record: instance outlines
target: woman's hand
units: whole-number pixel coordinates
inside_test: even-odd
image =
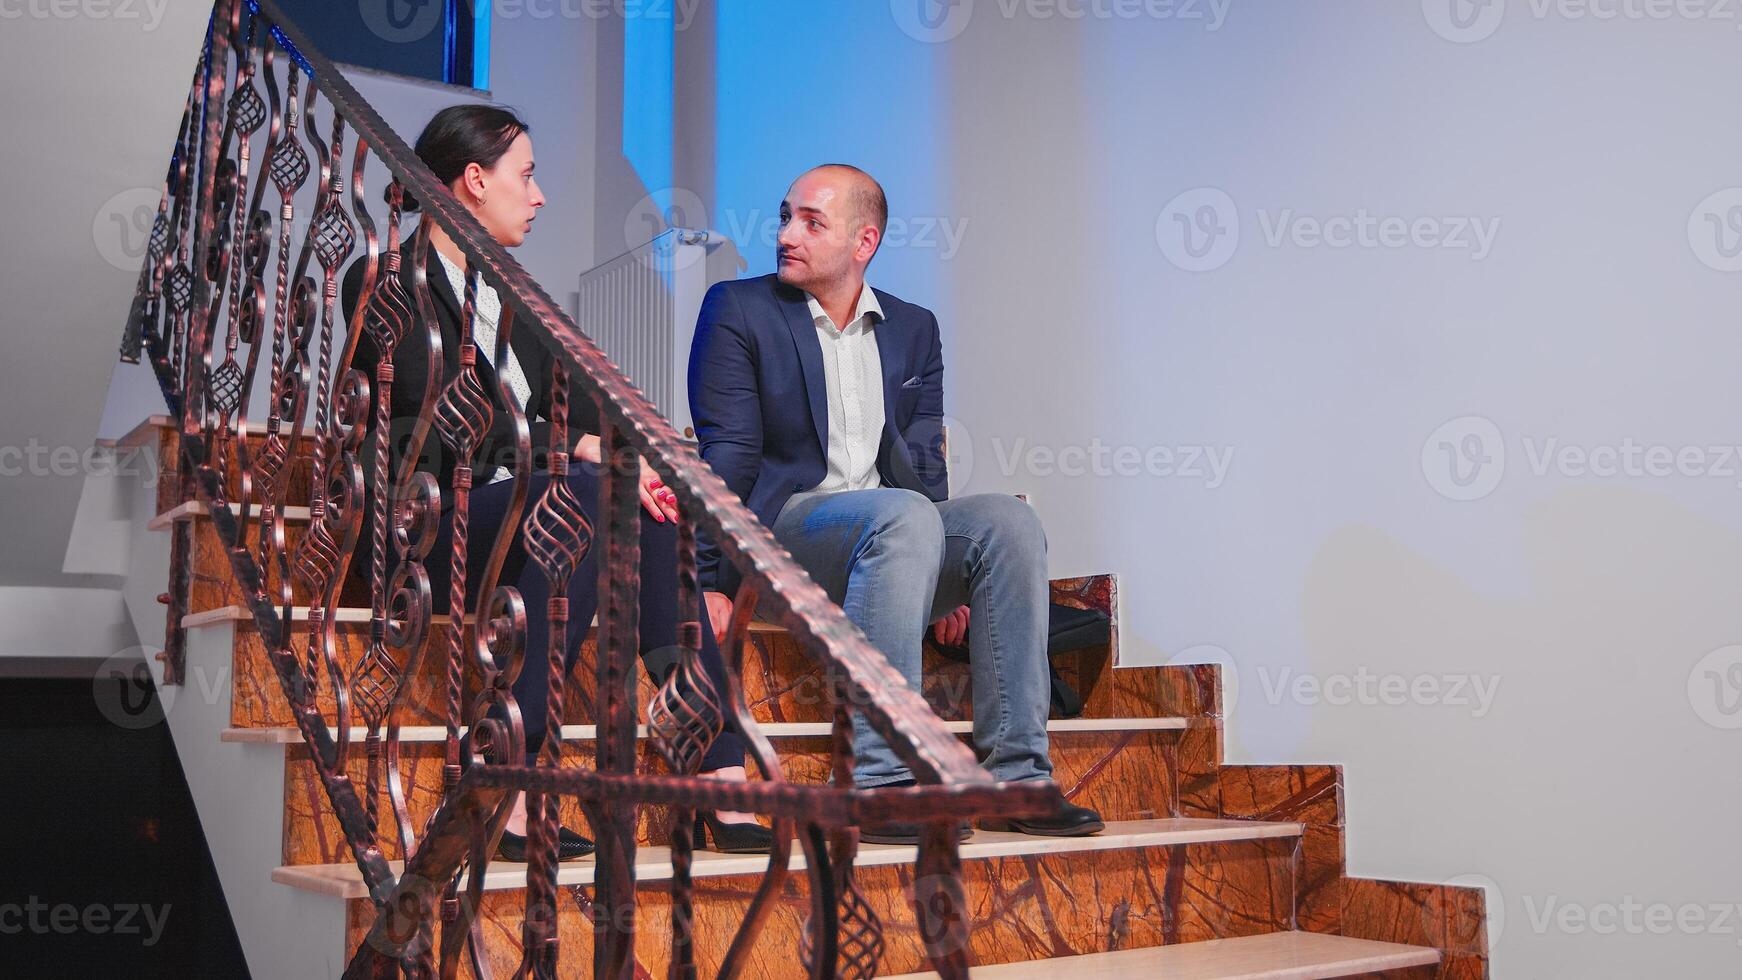
[[[675,494],[665,487],[661,479],[642,458],[639,462],[639,497],[642,505],[654,519],[662,523],[676,520],[679,514]],[[597,434],[589,434],[580,438],[575,445],[574,453],[577,458],[596,465],[602,465],[601,440]]]
[[[639,461],[640,471],[640,499],[643,506],[658,522],[677,521],[679,513],[675,494],[663,484],[662,480],[644,459]]]

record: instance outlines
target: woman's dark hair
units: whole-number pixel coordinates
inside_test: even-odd
[[[490,105],[462,104],[441,109],[427,124],[415,144],[415,153],[443,185],[450,185],[474,162],[486,169],[493,168],[521,133],[530,131],[529,125],[510,109]],[[407,189],[401,206],[404,212],[417,211],[418,203]]]

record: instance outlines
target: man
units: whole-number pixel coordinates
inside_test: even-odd
[[[943,371],[938,324],[933,313],[866,286],[865,274],[887,226],[887,201],[877,181],[855,167],[828,164],[799,176],[782,202],[777,275],[716,284],[705,298],[691,354],[688,390],[702,455],[916,690],[921,690],[922,640],[929,622],[942,643],[970,642],[975,745],[984,765],[1001,781],[1051,778],[1045,726],[1048,706],[1046,543],[1038,519],[1026,504],[1007,494],[949,499],[942,445]],[[859,714],[855,714],[856,786],[912,785],[911,773]],[[710,543],[703,542],[697,561],[712,623],[720,630],[728,622],[737,573]],[[1104,829],[1099,814],[1070,805],[1046,818],[985,820],[981,826],[1051,836],[1084,836]],[[916,823],[863,827],[862,840],[878,843],[912,843],[919,837]]]

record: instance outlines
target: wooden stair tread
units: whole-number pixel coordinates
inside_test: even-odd
[[[209,516],[210,510],[208,505],[199,500],[191,500],[176,506],[153,517],[147,524],[148,529],[155,531],[167,529],[177,522],[197,517]],[[310,508],[306,506],[285,506],[283,514],[285,521],[289,523],[307,523],[310,518]],[[233,514],[239,514],[241,509],[240,502],[230,502],[229,508]],[[258,504],[251,507],[251,515],[258,516],[261,509]]]
[[[1049,719],[1046,730],[1053,733],[1186,730],[1191,720],[1183,717],[1156,718],[1101,718]],[[281,726],[256,728],[236,727],[225,729],[220,738],[222,742],[251,744],[301,744],[303,740],[299,728]],[[764,722],[757,726],[768,737],[828,737],[831,733],[831,724],[822,722]],[[446,739],[446,728],[442,726],[405,726],[400,729],[401,742],[440,742]],[[597,738],[596,725],[564,725],[561,736],[567,741],[589,741]],[[946,728],[954,734],[972,734],[972,721],[944,721]],[[360,744],[368,733],[364,727],[352,726],[351,735],[354,744]],[[639,737],[647,737],[646,725],[638,727]]]
[[[253,624],[253,612],[243,605],[227,605],[184,615],[181,626],[185,629],[208,628],[232,623]],[[357,606],[339,606],[334,609],[332,621],[337,624],[365,624],[371,621],[372,612],[369,608]],[[776,624],[753,621],[750,628],[751,633],[785,633],[786,629]],[[291,621],[307,622],[309,607],[305,605],[294,605],[291,611]],[[430,621],[432,625],[446,625],[451,621],[446,614],[432,614]]]
[[[980,830],[960,847],[963,860],[1052,853],[1067,853],[1220,842],[1299,837],[1305,830],[1300,823],[1182,818],[1109,822],[1104,833],[1092,837],[1053,838]],[[272,881],[302,890],[344,899],[361,899],[369,897],[358,868],[351,864],[281,866],[272,872]],[[767,855],[729,855],[711,851],[695,851],[692,872],[696,878],[761,873],[768,867]],[[911,846],[861,844],[856,867],[915,863],[918,849]],[[669,847],[639,847],[636,881],[668,880],[672,873]],[[526,865],[492,861],[486,875],[485,890],[510,890],[525,887]],[[596,863],[588,859],[563,863],[559,868],[558,885],[592,885]],[[805,868],[803,853],[795,846],[790,867],[796,871]],[[403,862],[390,862],[396,873],[403,872]]]
[[[1437,949],[1302,932],[1285,932],[995,965],[972,967],[976,980],[1052,980],[1066,973],[1076,980],[1164,977],[1180,980],[1321,980],[1438,963],[1441,955]],[[919,980],[939,977],[935,972],[906,974],[891,980]]]

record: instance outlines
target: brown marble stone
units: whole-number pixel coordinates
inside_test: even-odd
[[[295,720],[258,631],[248,622],[237,623],[232,669],[231,725],[238,728],[295,726]],[[401,725],[445,725],[446,701],[445,653],[448,627],[439,623],[432,628],[417,669],[406,681],[410,686],[399,714]],[[355,675],[356,668],[369,646],[367,623],[339,623],[336,629],[335,653],[348,683]],[[317,703],[328,725],[336,724],[337,710],[333,687],[323,667],[317,690]],[[300,619],[293,621],[297,655],[306,661],[307,622]],[[468,671],[467,692],[476,690],[475,678]],[[354,710],[349,724],[355,726],[363,723]],[[463,641],[470,643],[469,629]]]
[[[171,425],[163,425],[158,428],[158,513],[163,513],[181,503],[180,490],[181,482],[179,446],[179,431]],[[310,454],[313,444],[312,434],[306,433],[291,457],[288,490],[288,504],[305,506],[309,501],[312,469]],[[241,475],[232,450],[231,462],[226,471],[226,496],[231,501],[241,500]],[[265,444],[257,424],[249,439],[250,448],[256,452]]]
[[[1166,778],[1167,744],[1178,734],[1170,731],[1056,732],[1051,746],[1057,782],[1071,801],[1100,810],[1107,820],[1154,820],[1172,815],[1171,779]],[[348,863],[351,859],[311,762],[300,744],[286,746],[284,864]],[[438,805],[445,746],[437,742],[407,742],[402,745],[401,767],[414,829],[423,827]],[[773,739],[784,777],[792,782],[819,784],[829,781],[829,741],[815,737],[778,737]],[[640,816],[639,839],[642,844],[669,845],[670,814],[664,807],[644,807]],[[401,856],[389,818],[391,805],[382,782],[378,805],[386,831],[380,835],[384,851],[391,860]],[[564,765],[592,766],[593,741],[574,741],[565,746]],[[366,769],[363,743],[357,742],[347,768],[361,795]],[[563,818],[568,825],[584,832],[587,823],[576,800],[563,800]],[[644,739],[640,744],[642,772],[664,772],[664,767]]]
[[[1286,928],[1292,883],[1289,841],[1268,840],[979,859],[964,862],[964,882],[970,916],[969,960],[980,965],[1275,932]],[[930,891],[927,881],[915,882],[910,866],[861,867],[856,875],[863,897],[884,923],[885,950],[879,972],[892,975],[927,968],[911,903]],[[714,976],[760,880],[757,874],[698,879],[696,929],[699,973]],[[805,977],[798,955],[800,929],[808,909],[808,889],[801,875],[789,880],[773,907],[743,975],[771,980]],[[669,887],[664,881],[642,884],[637,922],[637,976],[665,976],[670,946]],[[486,956],[496,975],[508,975],[518,961],[522,891],[487,892],[481,912],[488,938]],[[592,953],[587,887],[563,888],[559,910],[562,975],[584,975]],[[346,949],[354,949],[363,939],[374,912],[366,902],[352,900]]]
[[[1297,918],[1298,927],[1312,931],[1334,931],[1340,915],[1342,880],[1345,873],[1344,818],[1341,769],[1334,766],[1224,766],[1220,771],[1222,816],[1234,819],[1285,820],[1303,823],[1307,829],[1301,840]]]
[[[1337,828],[1344,825],[1341,767],[1320,766],[1223,766],[1220,771],[1222,815],[1234,819],[1287,820],[1318,827]]]
[[[1306,931],[1335,933],[1340,923],[1346,867],[1345,832],[1343,828],[1308,826],[1300,840],[1296,918],[1296,927]]]
[[[1222,742],[1222,726],[1219,720],[1193,721],[1174,745],[1173,769],[1177,783],[1176,796],[1179,816],[1190,817],[1218,818],[1222,816],[1220,781]]]
[[[1485,894],[1481,889],[1422,883],[1346,878],[1343,883],[1343,904],[1339,933],[1349,937],[1437,947],[1446,954],[1441,977],[1487,976],[1487,954]]]

